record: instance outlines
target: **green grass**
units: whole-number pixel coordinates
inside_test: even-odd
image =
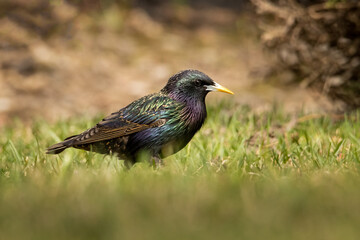
[[[51,124],[40,120],[28,127],[18,121],[0,130],[0,239],[7,239],[307,239],[357,239],[360,235],[360,135],[360,111],[347,116],[341,121],[335,121],[328,117],[311,116],[290,116],[275,108],[268,113],[256,114],[246,107],[222,102],[216,108],[208,107],[208,121],[188,146],[177,154],[165,159],[166,166],[156,170],[145,163],[139,163],[129,170],[124,169],[123,162],[112,157],[71,149],[57,156],[44,154],[45,148],[69,135],[78,133],[96,123],[101,118],[87,119],[72,119]]]

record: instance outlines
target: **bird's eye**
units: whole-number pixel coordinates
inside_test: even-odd
[[[200,80],[196,80],[195,82],[195,86],[198,87],[202,86],[202,82]]]

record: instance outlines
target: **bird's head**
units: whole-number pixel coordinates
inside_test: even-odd
[[[161,91],[172,96],[177,98],[180,100],[184,99],[185,100],[190,98],[193,99],[204,99],[207,94],[212,91],[224,92],[226,93],[233,94],[233,92],[217,83],[205,74],[197,70],[184,70],[174,75],[169,79],[167,84]]]

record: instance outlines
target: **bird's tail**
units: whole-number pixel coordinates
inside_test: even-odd
[[[67,148],[72,147],[73,140],[77,135],[66,138],[64,141],[63,141],[53,145],[46,149],[46,154],[58,154],[65,150]]]
[[[55,144],[46,149],[46,154],[58,154],[60,153],[67,148],[69,147],[63,144],[65,143],[61,142],[56,144]]]

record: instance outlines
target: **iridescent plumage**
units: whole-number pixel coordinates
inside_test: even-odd
[[[206,115],[205,97],[209,91],[220,91],[230,93],[232,92],[216,83],[206,75],[196,70],[185,70],[171,77],[165,87],[158,93],[151,94],[141,98],[105,118],[93,127],[80,134],[66,138],[63,142],[58,143],[48,148],[47,153],[52,154],[56,154],[61,152],[68,147],[72,147],[105,154],[111,154],[116,153],[120,158],[132,163],[136,162],[141,156],[147,156],[154,160],[156,163],[160,163],[161,159],[178,151],[184,147],[201,127],[205,121]]]

